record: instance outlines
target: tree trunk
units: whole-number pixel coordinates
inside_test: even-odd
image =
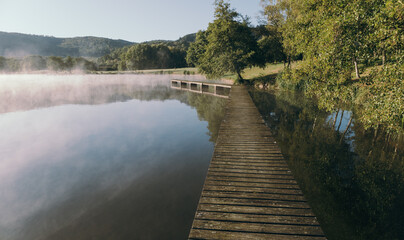
[[[342,111],[340,121],[338,126],[337,131],[339,131],[341,126],[344,114],[345,111],[343,109],[343,113]]]
[[[373,150],[378,136],[379,126],[380,125],[378,125],[375,130],[373,139],[372,140],[371,148],[370,148],[371,150],[369,151],[367,159],[369,159],[371,155]]]
[[[360,76],[358,67],[358,63],[356,57],[353,58],[355,69],[356,76],[359,80]]]
[[[242,75],[241,77],[241,72],[239,71],[237,71],[237,73],[239,80],[243,80]]]
[[[340,140],[340,144],[341,144],[350,126],[352,122],[353,118],[352,114],[351,117],[345,130],[341,136]]]
[[[375,130],[374,135],[374,136],[372,140],[372,148],[373,148],[377,139],[379,130],[379,126],[378,124]]]
[[[383,150],[387,148],[390,144],[390,139],[391,133],[387,133],[386,137],[385,138],[385,142],[383,148]]]
[[[314,120],[311,133],[310,137],[314,136],[313,135],[317,120],[317,115]]]
[[[335,130],[335,126],[339,112],[339,109],[338,109],[335,116],[332,127],[333,129],[334,130]]]
[[[398,141],[395,146],[395,148],[394,153],[392,158],[393,160],[394,161],[397,155],[398,143]]]

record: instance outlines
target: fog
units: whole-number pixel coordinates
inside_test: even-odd
[[[0,74],[0,113],[20,111],[54,106],[68,104],[100,104],[117,101],[124,101],[130,99],[150,100],[154,98],[160,98],[153,93],[149,97],[150,92],[147,91],[157,86],[169,88],[169,80],[173,78],[192,80],[204,80],[202,76],[161,75],[157,78],[153,75],[115,75],[55,74],[50,75],[46,74]]]

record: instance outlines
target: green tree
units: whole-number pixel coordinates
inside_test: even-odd
[[[51,56],[47,59],[47,68],[50,70],[57,71],[64,70],[64,62],[62,58],[63,57]]]
[[[257,34],[259,39],[258,42],[258,46],[261,59],[262,58],[259,62],[268,63],[280,62],[284,62],[287,60],[283,46],[282,42],[282,38],[281,34],[276,27],[268,25],[267,27],[261,26],[254,30],[259,32]]]
[[[242,79],[241,73],[245,68],[256,64],[257,43],[247,21],[240,16],[237,12],[230,8],[230,4],[222,0],[215,0],[215,18],[213,22],[209,24],[208,28],[205,33],[199,32],[197,43],[191,45],[188,58],[190,63],[196,64],[200,71],[210,77],[219,77],[229,72],[237,74],[240,79]],[[206,45],[204,42],[204,33],[206,36]]]
[[[188,65],[191,66],[198,66],[202,57],[205,52],[206,47],[208,43],[207,38],[207,32],[205,31],[198,31],[195,42],[191,44],[187,52],[186,59]]]
[[[68,56],[69,57],[66,57],[64,62],[65,62],[64,64],[66,69],[70,71],[70,69],[71,71],[74,65],[74,62],[72,57]]]
[[[119,70],[132,70],[155,69],[172,68],[185,67],[186,65],[185,57],[186,51],[174,46],[170,46],[164,43],[150,44],[143,43],[131,46],[128,50],[123,52],[120,57],[120,61],[118,66]]]
[[[0,70],[3,70],[5,68],[6,60],[4,57],[0,56]]]
[[[23,68],[25,71],[29,71],[42,70],[46,69],[46,59],[41,56],[28,56],[23,59]]]

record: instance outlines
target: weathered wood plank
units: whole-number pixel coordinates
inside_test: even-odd
[[[200,203],[197,210],[204,211],[216,211],[227,212],[252,213],[256,213],[272,215],[284,215],[293,216],[310,217],[314,217],[313,213],[312,213],[311,209],[288,208],[271,207],[255,206],[246,206],[239,204],[230,205],[220,204],[208,204]]]
[[[316,236],[323,236],[320,226],[288,224],[270,223],[246,222],[223,220],[211,220],[195,219],[194,224],[195,228],[204,229],[228,230],[235,231],[261,232],[262,233],[272,233],[296,235],[301,234],[301,235]]]
[[[294,202],[277,200],[273,200],[269,201],[265,199],[245,199],[234,197],[236,198],[225,198],[205,197],[201,197],[200,202],[200,203],[209,204],[207,203],[216,204],[234,204],[256,206],[270,206],[274,207],[295,208],[310,209],[306,203],[307,202]]]
[[[278,187],[272,188],[267,187],[265,188],[249,186],[226,186],[205,184],[204,189],[207,190],[213,191],[234,192],[244,192],[242,193],[250,192],[254,193],[275,194],[296,195],[301,196],[303,195],[300,189],[286,189]]]
[[[299,186],[295,184],[285,184],[281,185],[278,183],[265,183],[247,182],[227,181],[219,180],[215,180],[217,179],[211,180],[210,178],[205,180],[205,185],[225,186],[244,187],[254,187],[261,188],[280,189],[288,189],[299,190]]]
[[[202,196],[210,197],[235,198],[239,197],[240,198],[250,198],[261,199],[274,200],[293,201],[306,202],[305,198],[301,195],[291,195],[272,193],[257,193],[249,192],[227,191],[214,191],[206,190],[202,192]]]
[[[266,167],[270,167],[274,169],[288,169],[288,168],[287,164],[280,162],[273,163],[271,162],[260,162],[256,163],[247,161],[241,162],[224,161],[222,160],[216,159],[212,159],[211,164],[211,165],[214,164],[219,166],[238,167],[244,167],[257,168],[262,169]]]
[[[294,179],[292,175],[278,174],[279,175],[267,174],[261,174],[247,173],[231,172],[225,171],[209,170],[208,174],[211,176],[223,176],[234,177],[253,178],[257,178],[262,179],[262,178],[281,179]]]
[[[212,229],[199,229],[193,228],[189,236],[189,239],[196,240],[204,239],[215,240],[235,240],[235,239],[239,240],[243,239],[244,240],[269,240],[267,239],[274,240],[320,240],[327,239],[323,236],[312,236],[290,235],[275,234],[265,233],[247,232],[235,231],[223,231]]]
[[[297,185],[297,182],[293,179],[283,179],[263,178],[256,178],[252,179],[236,177],[222,176],[207,175],[206,180],[226,181],[238,182],[255,183],[266,183],[284,185],[288,185],[290,184]]]

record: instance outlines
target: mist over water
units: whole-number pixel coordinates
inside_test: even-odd
[[[212,136],[220,123],[225,100],[171,89],[169,81],[173,76],[137,75],[0,75],[0,239],[185,239],[190,228],[213,149]],[[198,111],[203,106],[204,111]]]
[[[150,100],[154,98],[160,99],[163,96],[155,96],[152,92],[155,87],[168,89],[169,85],[169,80],[174,77],[171,75],[74,75],[18,74],[4,75],[0,74],[0,113],[4,113],[46,107],[68,104],[102,104],[117,101],[123,101],[135,98],[143,100]],[[200,76],[175,76],[175,78],[191,80],[203,80],[204,78]]]

